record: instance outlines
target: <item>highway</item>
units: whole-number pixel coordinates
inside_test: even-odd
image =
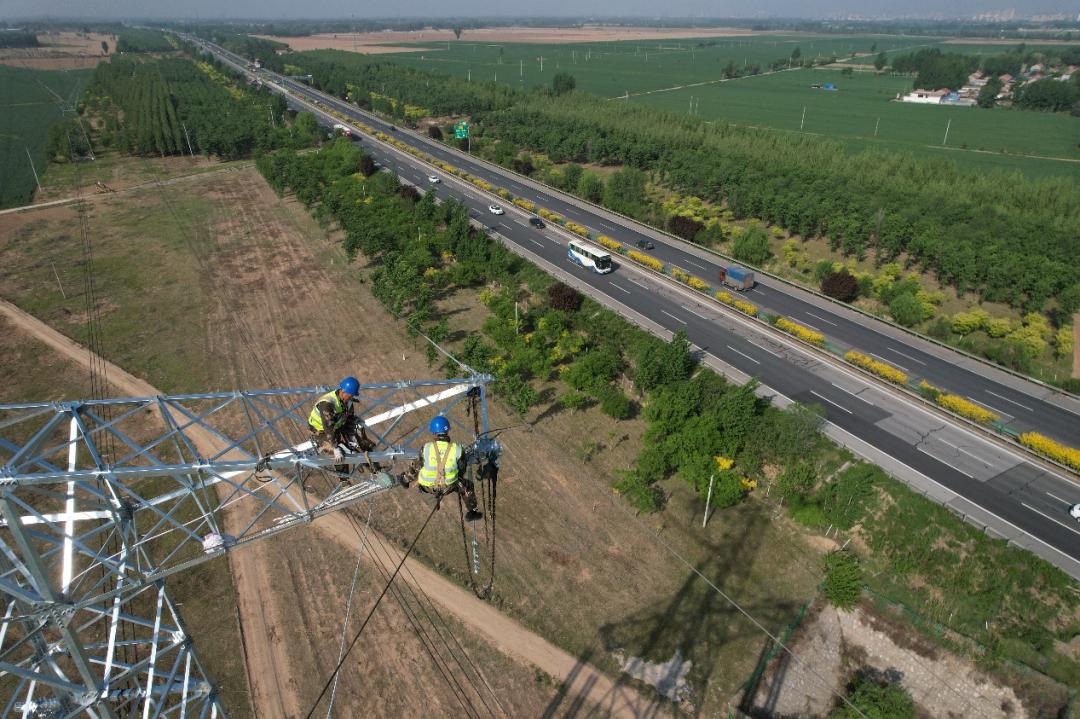
[[[833,437],[849,437],[874,449],[869,458],[889,466],[891,471],[955,511],[1008,536],[1080,579],[1080,526],[1068,514],[1069,505],[1080,502],[1080,484],[1062,472],[1048,470],[1016,449],[1008,448],[842,365],[827,361],[783,335],[772,333],[692,292],[654,276],[626,261],[609,274],[599,276],[566,260],[566,232],[549,226],[541,231],[527,225],[529,215],[506,203],[506,215],[494,216],[486,210],[492,198],[475,187],[365,135],[359,141],[375,159],[418,188],[464,201],[473,216],[517,251],[541,265],[572,275],[574,283],[628,317],[639,316],[667,331],[685,330],[690,340],[704,352],[745,375],[758,378],[769,393],[823,408]],[[775,287],[759,286],[751,298],[756,304],[822,330],[834,341],[871,351],[927,380],[984,401],[1009,417],[1013,427],[1038,427],[1045,433],[1075,441],[1080,435],[1080,417],[1057,405],[1002,384],[921,349]],[[711,278],[719,265],[672,242],[664,245],[631,223],[577,207],[514,176],[498,176],[489,167],[412,133],[397,131],[398,140],[423,147],[423,151],[628,244],[645,235],[656,243],[655,256],[693,272],[695,262],[706,267],[697,274]],[[308,87],[285,81],[296,95],[334,105],[339,112],[390,134],[394,132],[387,123]],[[293,97],[288,100],[294,108],[312,111],[327,125],[337,121]],[[238,72],[245,73],[246,61],[226,53]],[[1059,419],[1066,427],[1048,427],[1047,417]],[[435,173],[443,180],[432,186],[426,178]]]

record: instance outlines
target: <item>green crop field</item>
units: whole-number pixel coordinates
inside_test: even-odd
[[[46,162],[44,148],[50,126],[62,116],[57,96],[72,103],[79,96],[94,70],[88,69],[63,71],[39,70],[0,66],[0,208],[27,204],[31,199],[35,184],[27,152],[31,155],[39,173],[43,172]]]
[[[738,68],[757,66],[764,68],[774,61],[789,57],[797,47],[804,58],[848,57],[853,53],[866,57],[872,50],[900,50],[924,46],[937,41],[916,37],[865,36],[773,35],[638,42],[626,41],[598,43],[550,44],[482,44],[469,42],[467,30],[462,41],[415,46],[425,48],[416,52],[387,54],[379,57],[428,70],[440,71],[478,81],[495,81],[518,86],[550,84],[555,72],[569,72],[575,76],[579,90],[608,97],[652,91],[684,84],[717,80],[730,63]]]
[[[858,72],[847,76],[836,70],[805,69],[753,77],[712,85],[631,98],[629,102],[644,102],[675,111],[688,112],[692,96],[699,116],[722,118],[738,123],[820,134],[924,152],[939,152],[941,148],[986,151],[1003,160],[1013,160],[1005,154],[1080,159],[1080,120],[1063,113],[1024,112],[1015,110],[906,104],[894,101],[896,94],[910,89],[910,78]],[[1080,163],[1014,158],[1027,161],[1029,170],[1042,168],[1042,174],[1080,174]],[[833,83],[837,90],[814,89],[811,85]],[[977,153],[951,152],[957,161]]]
[[[622,42],[558,45],[469,43],[467,30],[461,41],[429,45],[420,51],[382,55],[382,59],[479,81],[494,81],[515,86],[549,85],[557,71],[573,74],[579,90],[614,99],[629,94],[629,102],[649,104],[679,112],[690,112],[691,98],[700,117],[796,132],[800,131],[840,138],[851,149],[876,147],[951,158],[963,167],[979,171],[990,169],[1018,170],[1030,176],[1080,175],[1080,120],[1063,114],[901,104],[893,101],[897,94],[911,89],[911,77],[857,73],[846,76],[828,69],[805,69],[776,72],[722,81],[724,68],[759,65],[764,72],[772,61],[789,56],[797,46],[803,58],[836,57],[864,64],[873,61],[872,49],[894,54],[931,46],[958,52],[1001,52],[1012,46],[945,44],[937,38],[899,36],[773,35],[676,41]],[[811,84],[835,83],[837,91],[813,90]]]

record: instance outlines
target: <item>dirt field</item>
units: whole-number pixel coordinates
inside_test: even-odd
[[[38,40],[42,47],[34,48],[15,48],[0,50],[0,64],[40,69],[74,69],[95,67],[105,56],[102,52],[101,42],[106,42],[111,53],[115,48],[117,38],[113,35],[90,33],[60,32],[38,34]]]
[[[462,32],[461,41],[487,43],[540,43],[555,44],[628,40],[650,40],[753,35],[758,33],[738,28],[705,28],[683,29],[584,26],[572,28],[550,28],[512,27],[469,29]],[[258,36],[287,44],[296,51],[320,49],[354,50],[369,54],[414,51],[424,51],[425,47],[400,47],[404,43],[448,42],[456,40],[452,30],[427,28],[421,31],[392,31],[357,33],[328,33],[302,37]]]

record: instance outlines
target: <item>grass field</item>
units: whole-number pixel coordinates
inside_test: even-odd
[[[811,69],[778,72],[720,82],[729,61],[740,67],[767,63],[789,55],[797,46],[804,57],[847,57],[856,63],[871,63],[870,48],[894,54],[928,46],[959,52],[1001,52],[1009,46],[944,44],[937,39],[915,37],[861,36],[766,35],[749,37],[640,43],[626,42],[558,45],[446,43],[421,52],[383,55],[395,62],[472,79],[520,86],[549,85],[557,71],[573,74],[579,90],[611,98],[629,94],[629,101],[689,113],[693,97],[695,110],[703,118],[771,128],[820,134],[842,140],[852,151],[872,147],[945,157],[973,170],[1018,170],[1030,176],[1080,176],[1080,165],[1051,158],[1080,160],[1078,119],[1062,114],[907,105],[891,101],[900,93],[911,89],[911,77],[857,73],[846,76],[835,70]],[[811,84],[836,83],[837,92],[811,90]]]
[[[44,147],[49,127],[62,116],[57,96],[69,102],[80,95],[93,71],[88,69],[64,71],[27,69],[0,65],[0,208],[20,205],[29,203],[36,185],[27,154],[28,150],[40,175],[45,165]]]

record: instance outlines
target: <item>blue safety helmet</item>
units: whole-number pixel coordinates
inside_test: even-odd
[[[442,415],[438,415],[432,419],[429,425],[429,431],[433,434],[443,434],[448,432],[450,428],[450,424],[447,418]]]
[[[350,395],[357,395],[359,388],[359,383],[357,379],[351,375],[341,380],[339,384],[339,389]]]

